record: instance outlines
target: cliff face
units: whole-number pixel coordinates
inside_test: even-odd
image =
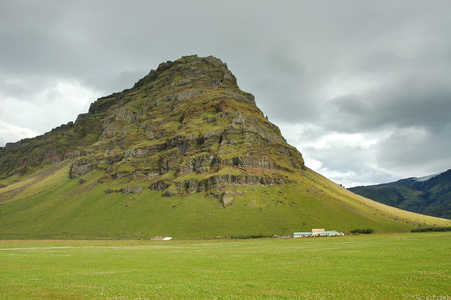
[[[167,196],[180,195],[211,190],[212,195],[224,197],[223,190],[232,185],[240,186],[257,185],[281,185],[291,182],[290,174],[302,172],[305,168],[301,154],[293,147],[287,144],[277,127],[268,121],[256,105],[252,95],[240,90],[233,75],[218,58],[190,56],[164,63],[136,83],[133,88],[99,99],[91,105],[88,113],[80,115],[74,123],[69,123],[39,137],[8,145],[0,151],[0,176],[4,178],[16,173],[23,174],[35,167],[68,159],[72,160],[69,177],[85,182],[88,174],[93,171],[103,172],[102,182],[117,181],[118,189],[109,189],[104,192],[138,193],[145,188],[161,191]]]

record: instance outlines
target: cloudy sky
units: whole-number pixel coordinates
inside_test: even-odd
[[[44,0],[1,0],[0,5],[0,145],[44,133],[59,125],[75,120],[78,114],[87,112],[89,105],[99,97],[128,88],[162,62],[177,59],[184,55],[215,56],[225,62],[237,78],[240,88],[255,95],[257,104],[270,120],[281,128],[283,136],[302,153],[308,166],[346,187],[387,182],[402,178],[423,176],[451,169],[451,1],[398,0],[358,1],[302,1],[230,0],[226,1],[198,0],[133,1],[103,0],[76,1]]]

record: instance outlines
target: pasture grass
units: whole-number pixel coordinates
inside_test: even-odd
[[[43,299],[47,298],[78,299],[260,299],[451,299],[451,293],[451,232],[434,232],[430,233],[411,233],[337,237],[333,238],[232,240],[124,241],[0,241],[0,299]]]

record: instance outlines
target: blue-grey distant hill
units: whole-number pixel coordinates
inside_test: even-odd
[[[369,186],[360,186],[348,189],[355,193],[379,202],[402,209],[418,213],[444,218],[451,219],[451,168],[445,172],[433,175],[418,178],[414,177],[400,180],[395,182]]]

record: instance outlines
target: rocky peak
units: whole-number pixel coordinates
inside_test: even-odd
[[[235,76],[231,73],[226,64],[219,59],[212,56],[206,57],[198,57],[196,54],[191,56],[185,56],[173,62],[169,61],[160,64],[156,70],[151,70],[149,74],[135,84],[134,88],[139,88],[145,86],[151,89],[155,86],[159,86],[163,83],[165,87],[172,88],[185,85],[198,86],[206,85],[210,86],[227,87],[238,87],[237,85]]]

